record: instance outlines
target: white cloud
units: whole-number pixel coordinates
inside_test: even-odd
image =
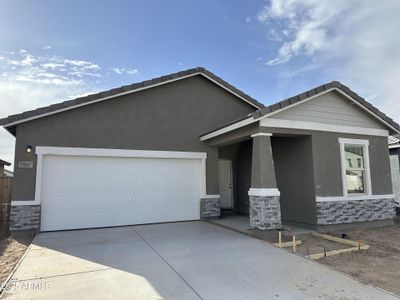
[[[65,64],[61,63],[45,63],[41,65],[43,68],[48,69],[48,68],[51,69],[55,69],[65,67]]]
[[[126,71],[122,68],[112,67],[114,68],[111,68],[112,71],[118,74],[123,74],[124,71]]]
[[[1,118],[14,114],[44,106],[61,101],[103,90],[102,86],[109,77],[111,72],[103,72],[99,64],[89,61],[77,59],[72,59],[54,55],[34,55],[28,52],[28,50],[22,49],[18,51],[0,52],[0,88]],[[0,158],[8,161],[13,162],[13,157],[15,138],[4,130],[0,128]],[[138,74],[138,70],[133,68],[120,68],[125,73],[129,75]]]
[[[139,73],[139,71],[137,69],[133,68],[126,68],[112,67],[111,70],[115,73],[120,75],[122,74],[135,75]]]
[[[93,70],[100,70],[100,68],[98,65],[88,61],[78,60],[74,60],[66,59],[62,62],[65,64],[68,64],[73,66],[88,70],[88,69]]]
[[[13,114],[47,105],[65,99],[69,99],[65,96],[68,95],[74,90],[77,95],[86,88],[83,86],[65,86],[56,84],[33,82],[35,81],[30,81],[4,80],[0,76],[0,84],[1,118],[11,114]],[[14,164],[14,152],[15,138],[4,129],[0,129],[0,158],[10,162]]]
[[[127,74],[132,75],[138,74],[138,70],[136,69],[128,69],[126,72]]]
[[[267,65],[281,65],[286,64],[284,72],[293,77],[304,76],[306,72],[317,74],[321,72],[327,77],[340,80],[362,95],[385,112],[400,121],[400,113],[398,79],[400,75],[400,44],[397,39],[400,22],[398,15],[400,8],[400,1],[394,0],[381,1],[343,0],[328,1],[312,0],[271,0],[257,15],[259,21],[266,26],[268,31],[272,29],[276,30],[275,42],[278,35],[282,40],[279,44],[279,49],[275,57],[268,59]],[[300,61],[302,67],[298,67]]]
[[[43,45],[42,50],[48,50],[52,48],[52,46],[48,45],[44,46]]]
[[[35,63],[39,61],[31,55],[29,54],[28,54],[24,56],[26,57],[20,58],[22,59],[16,60],[12,59],[8,61],[8,64],[16,66],[31,66]],[[26,52],[21,52],[19,53],[24,54],[27,52],[24,50]]]
[[[324,50],[330,43],[327,37],[330,28],[340,17],[349,6],[350,1],[343,0],[329,1],[307,0],[302,1],[296,0],[272,0],[268,6],[267,4],[257,16],[259,21],[268,25],[272,21],[278,21],[282,23],[284,29],[279,33],[273,28],[271,29],[275,41],[287,37],[280,49],[277,57],[268,61],[267,64],[274,65],[284,63],[290,60],[293,56],[302,55],[312,55],[317,51]]]

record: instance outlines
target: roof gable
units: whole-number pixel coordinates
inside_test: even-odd
[[[257,109],[263,108],[265,106],[240,90],[236,88],[206,69],[201,67],[195,68],[144,81],[130,85],[124,86],[95,94],[66,101],[14,115],[9,116],[0,120],[0,124],[11,132],[10,129],[16,125],[25,122],[50,115],[92,104],[128,94],[156,87],[160,85],[171,83],[175,81],[182,80],[194,76],[202,76],[222,88],[226,90],[240,99]]]
[[[352,101],[336,90],[317,95],[308,101],[299,102],[299,105],[292,105],[270,116],[270,118],[309,122],[328,124],[350,126],[367,128],[386,129],[386,126],[381,121],[374,117]]]
[[[205,133],[201,136],[201,140],[204,141],[225,133],[261,120],[265,118],[272,117],[277,114],[295,106],[304,103],[324,94],[334,91],[339,93],[358,106],[360,109],[369,114],[387,128],[389,128],[391,133],[400,133],[400,125],[393,120],[356,93],[346,86],[337,81],[333,81],[322,85],[297,95],[286,99],[266,107],[262,108],[251,115],[233,123],[231,122],[210,132]]]
[[[274,114],[286,108],[286,107],[296,105],[302,102],[308,101],[314,98],[319,95],[335,90],[342,94],[350,100],[359,105],[359,107],[367,112],[390,128],[395,132],[400,133],[400,125],[393,120],[356,93],[346,86],[341,83],[337,81],[333,81],[322,85],[292,97],[286,99],[272,105],[265,107],[254,113],[254,118]]]

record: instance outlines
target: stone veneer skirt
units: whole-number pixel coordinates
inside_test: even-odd
[[[317,202],[317,221],[318,225],[325,225],[374,221],[381,220],[392,219],[396,216],[394,199],[391,198],[387,199],[373,199],[363,200],[341,201],[329,201]]]
[[[11,206],[10,221],[10,230],[30,230],[39,228],[40,218],[40,205],[22,205],[18,206]]]
[[[205,198],[201,199],[201,218],[218,217],[221,215],[220,206],[220,199],[216,197],[217,198]]]

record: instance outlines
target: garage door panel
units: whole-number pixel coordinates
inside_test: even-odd
[[[43,158],[41,193],[42,207],[41,230],[54,230],[112,226],[199,219],[200,197],[200,160],[190,159],[115,158],[105,157],[72,156],[62,156],[50,155]]]
[[[198,210],[194,209],[192,205],[187,204],[173,210],[169,205],[163,205],[156,211],[148,207],[142,207],[135,210],[129,210],[121,208],[115,209],[110,214],[110,210],[105,208],[100,209],[98,208],[91,211],[91,219],[88,219],[88,213],[79,209],[69,210],[70,214],[67,215],[61,212],[51,214],[46,217],[45,230],[55,230],[72,229],[98,227],[118,226],[161,222],[178,221],[193,220],[198,219]],[[96,218],[96,223],[94,226],[92,220]],[[134,218],[135,222],[131,223]],[[68,224],[68,226],[62,225],[63,224]]]

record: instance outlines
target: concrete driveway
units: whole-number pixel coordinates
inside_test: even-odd
[[[250,237],[205,222],[184,222],[115,228],[43,233],[38,236],[14,275],[2,298],[13,299],[192,299],[364,299],[398,299],[385,292],[363,284],[321,265],[292,254]]]

